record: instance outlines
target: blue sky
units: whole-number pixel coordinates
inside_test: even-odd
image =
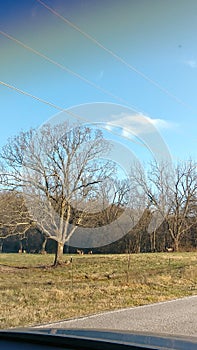
[[[138,123],[139,130],[135,130],[135,135],[143,141],[143,135],[150,133],[149,125],[156,127],[166,144],[173,159],[197,158],[196,138],[197,122],[197,4],[196,0],[105,0],[76,0],[72,1],[62,0],[42,0],[50,7],[94,38],[106,48],[110,50],[127,62],[130,68],[70,26],[36,0],[9,0],[2,3],[0,15],[2,32],[6,33],[61,65],[84,77],[92,83],[118,97],[116,99],[88,84],[52,63],[19,45],[1,34],[0,80],[66,109],[81,104],[99,102],[120,104],[120,99],[124,100],[123,105],[133,108],[131,115],[123,112],[116,116],[114,125],[110,125],[110,115],[104,119],[108,129],[119,132],[128,147],[133,147],[127,140],[129,123],[138,120],[139,111],[147,120],[147,124]],[[31,127],[38,127],[58,113],[55,109],[0,85],[1,118],[0,139],[0,147],[4,145],[9,137]],[[95,115],[94,122],[98,121]]]

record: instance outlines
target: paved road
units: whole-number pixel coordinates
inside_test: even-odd
[[[144,306],[132,308],[123,309],[116,311],[107,312],[81,318],[64,321],[43,326],[45,328],[49,327],[56,328],[92,328],[103,329],[126,330],[135,331],[173,334],[182,335],[193,335],[197,336],[197,296],[192,296],[181,299]]]

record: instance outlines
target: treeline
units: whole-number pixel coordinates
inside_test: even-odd
[[[96,253],[132,253],[162,251],[169,249],[176,251],[181,250],[196,249],[197,233],[197,169],[196,162],[192,160],[178,162],[173,164],[164,160],[154,161],[142,167],[139,162],[130,164],[130,172],[127,177],[122,178],[116,164],[111,160],[109,155],[111,144],[104,139],[101,131],[86,126],[70,128],[66,122],[55,126],[45,125],[37,132],[33,130],[22,132],[10,140],[0,153],[0,247],[1,251],[25,251],[29,253],[50,252],[55,251],[54,266],[61,262],[64,251],[73,253],[79,248],[88,247],[85,252],[90,249]]]
[[[169,232],[168,224],[165,220],[155,232],[148,232],[148,228],[151,218],[151,212],[147,210],[135,228],[129,232],[122,238],[108,245],[90,249],[90,248],[73,247],[65,244],[64,249],[64,253],[76,254],[78,249],[80,249],[87,255],[90,251],[95,254],[112,254],[137,253],[158,252],[162,252],[174,250],[173,241]],[[29,228],[24,235],[11,235],[6,238],[1,240],[1,252],[8,253],[23,253],[38,254],[55,253],[57,243],[46,236],[36,228]],[[184,251],[191,251],[197,249],[197,224],[195,222],[187,233],[180,239],[179,250]]]

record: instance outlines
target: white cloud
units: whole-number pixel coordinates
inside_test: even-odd
[[[191,68],[197,68],[197,61],[193,59],[189,60],[188,60],[185,62],[187,66],[189,66]]]
[[[112,131],[114,128],[119,129],[120,134],[124,137],[130,137],[133,135],[137,136],[145,134],[152,134],[158,132],[159,130],[170,129],[172,128],[176,125],[168,121],[161,119],[156,119],[152,118],[142,115],[129,115],[124,114],[117,116],[113,116],[111,121],[105,124],[105,128]]]
[[[163,119],[153,119],[149,117],[147,117],[145,118],[157,128],[160,129],[169,129],[173,127],[174,125],[174,124],[170,122]]]

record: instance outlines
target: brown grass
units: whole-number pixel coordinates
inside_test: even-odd
[[[197,256],[196,252],[184,253],[136,254],[130,256],[130,268],[128,272],[128,255],[95,255],[73,256],[73,263],[55,268],[51,267],[53,259],[51,255],[5,254],[0,254],[0,318],[1,328],[25,326],[31,326],[104,311],[147,304],[196,294],[197,290]],[[65,255],[65,260],[69,261],[71,256]]]

